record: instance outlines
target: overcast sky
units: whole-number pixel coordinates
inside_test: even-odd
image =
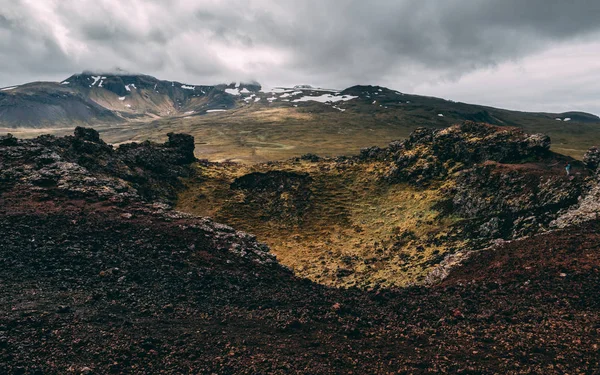
[[[266,86],[308,84],[324,87],[343,88],[356,84],[377,84],[405,92],[521,110],[552,111],[580,110],[600,114],[600,0],[594,0],[314,0],[45,0],[0,0],[0,86],[9,86],[36,80],[60,80],[83,70],[109,71],[119,68],[192,84],[209,84],[254,79]]]

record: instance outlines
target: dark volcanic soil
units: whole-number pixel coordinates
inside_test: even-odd
[[[504,244],[492,250],[475,253],[439,285],[395,290],[360,291],[329,288],[300,279],[273,261],[273,257],[251,236],[203,219],[177,213],[162,205],[151,205],[132,195],[127,201],[107,198],[100,186],[83,194],[62,185],[40,186],[21,180],[4,181],[0,197],[0,374],[120,374],[273,374],[421,373],[506,374],[592,374],[600,372],[600,278],[599,221]],[[0,146],[0,160],[3,171],[12,169],[16,160],[25,165],[29,162],[15,157],[14,145]]]

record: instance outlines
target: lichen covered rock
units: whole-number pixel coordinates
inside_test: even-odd
[[[395,160],[388,172],[388,180],[397,182],[404,181],[416,184],[424,184],[434,179],[440,179],[455,171],[486,161],[494,161],[504,163],[517,163],[528,159],[542,157],[548,153],[551,144],[549,136],[539,134],[529,135],[516,128],[501,127],[467,121],[461,124],[438,130],[426,128],[417,128],[405,142],[391,144],[388,148],[383,150],[371,149],[366,149],[360,154],[363,159],[371,157],[386,157]]]
[[[182,134],[169,134],[169,140],[163,144],[149,142],[124,144],[117,148],[105,143],[96,130],[77,127],[74,136],[58,137],[46,135],[34,139],[24,140],[17,139],[9,135],[0,138],[0,168],[0,180],[8,184],[27,184],[40,187],[53,187],[66,194],[98,195],[106,198],[121,199],[136,196],[146,200],[156,200],[171,201],[176,198],[177,191],[183,187],[179,179],[184,176],[189,176],[192,170],[189,165],[195,160],[193,155],[194,143],[193,137]]]

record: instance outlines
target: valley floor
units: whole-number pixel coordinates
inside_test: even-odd
[[[459,219],[442,215],[433,207],[443,199],[441,191],[444,187],[442,183],[437,183],[423,190],[406,184],[389,184],[382,181],[386,163],[376,162],[363,163],[327,161],[313,162],[300,160],[249,166],[237,164],[199,164],[196,176],[187,182],[187,188],[180,194],[177,205],[179,210],[205,216],[257,235],[260,240],[266,242],[282,264],[288,266],[298,275],[326,285],[349,287],[401,286],[421,280],[442,260],[448,251],[454,252],[465,244],[459,239],[449,238],[450,226]],[[281,183],[295,179],[306,180],[277,192],[268,191],[267,186],[246,191],[229,187],[238,179],[254,174],[286,173]]]

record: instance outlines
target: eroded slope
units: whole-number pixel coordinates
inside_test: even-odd
[[[598,341],[600,314],[597,296],[600,290],[599,222],[593,222],[535,237],[500,244],[487,251],[474,253],[439,285],[398,289],[335,289],[298,278],[276,263],[266,247],[252,236],[209,220],[172,211],[166,204],[146,201],[156,199],[168,201],[170,189],[179,189],[168,169],[185,173],[190,151],[187,137],[173,136],[167,145],[143,144],[120,150],[106,150],[93,131],[79,130],[74,137],[61,138],[43,137],[32,142],[0,137],[0,163],[3,171],[0,193],[0,341],[0,372],[9,374],[122,373],[138,374],[257,373],[289,374],[376,373],[534,373],[538,374],[595,373],[600,370]],[[234,189],[268,188],[264,196],[282,187],[306,195],[306,175],[266,174],[267,179],[248,177],[237,180]],[[147,158],[160,162],[165,168],[153,169]],[[290,207],[303,210],[292,198]],[[365,168],[353,179],[359,182]],[[284,214],[278,220],[292,220]]]
[[[541,135],[529,135],[515,129],[466,122],[443,130],[418,129],[405,141],[392,143],[388,147],[364,149],[358,157],[325,159],[310,155],[288,161],[255,165],[201,163],[197,165],[196,177],[186,182],[188,189],[181,193],[177,204],[180,210],[208,216],[255,234],[269,245],[282,263],[290,267],[299,275],[328,285],[368,287],[405,285],[423,281],[426,275],[448,255],[460,251],[484,248],[496,240],[517,238],[546,230],[561,210],[574,204],[586,187],[587,169],[574,162],[576,175],[570,180],[562,168],[571,159],[549,152],[550,139]]]

